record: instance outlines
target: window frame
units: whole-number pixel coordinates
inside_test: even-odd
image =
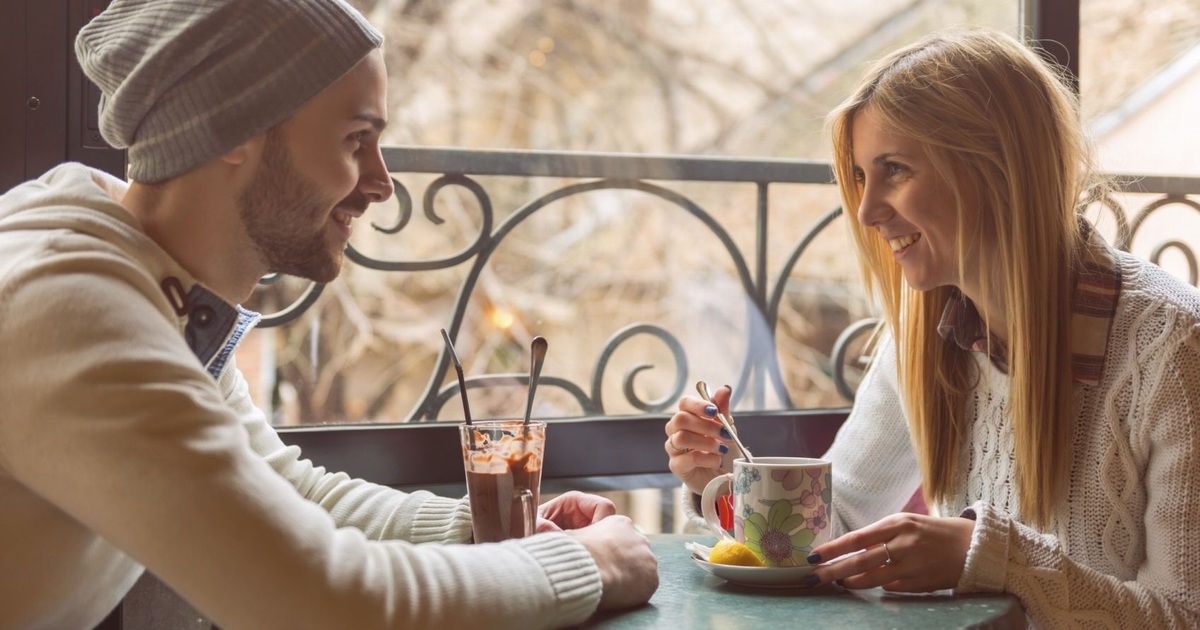
[[[398,487],[415,487],[461,483],[462,472],[456,423],[393,424],[277,427],[284,441],[301,447],[305,456],[318,465],[381,484]],[[553,447],[548,451],[543,473],[545,481],[570,483],[591,477],[619,478],[669,474],[663,448],[663,426],[671,414],[650,414],[641,416],[601,417],[549,421]],[[811,455],[824,452],[850,408],[776,411],[739,414],[743,427],[750,426],[743,437],[748,448]],[[1056,62],[1067,69],[1078,91],[1080,23],[1080,0],[1023,0],[1020,7],[1022,24],[1030,42],[1044,50]],[[446,163],[446,173],[462,168],[462,164]],[[469,160],[474,151],[462,151],[460,159]],[[526,159],[537,159],[538,152],[530,152]],[[641,172],[638,177],[651,177]]]

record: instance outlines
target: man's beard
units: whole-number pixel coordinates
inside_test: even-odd
[[[260,258],[265,261],[269,272],[277,272],[321,282],[330,282],[338,276],[343,259],[343,251],[330,252],[325,226],[334,205],[325,202],[316,185],[301,174],[294,168],[285,142],[275,129],[267,133],[261,165],[250,184],[239,196],[239,212],[248,235]]]

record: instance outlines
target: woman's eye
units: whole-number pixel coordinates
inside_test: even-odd
[[[885,165],[889,177],[894,177],[906,175],[910,170],[904,165],[893,162],[887,162]]]

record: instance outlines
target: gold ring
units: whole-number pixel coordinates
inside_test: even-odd
[[[690,451],[692,449],[681,449],[673,443],[673,438],[674,434],[671,434],[666,442],[667,446],[673,451],[675,455],[679,455],[684,454]]]
[[[883,565],[881,565],[885,567],[893,565],[893,560],[890,554],[890,551],[886,542],[882,544],[886,555],[886,559]]]

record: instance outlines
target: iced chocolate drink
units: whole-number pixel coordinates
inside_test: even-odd
[[[519,421],[477,422],[470,426],[462,425],[460,430],[475,543],[493,542],[530,535],[534,532],[539,497],[545,430],[545,422],[530,422],[527,426]]]

